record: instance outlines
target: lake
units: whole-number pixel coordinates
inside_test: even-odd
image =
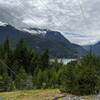
[[[59,63],[62,62],[64,63],[62,64],[67,64],[72,61],[76,61],[76,59],[72,59],[64,58],[59,58],[57,59]],[[53,62],[56,60],[54,59],[49,60],[52,62]]]

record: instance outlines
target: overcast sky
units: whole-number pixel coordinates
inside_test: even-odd
[[[100,0],[0,0],[0,21],[2,21],[10,24],[18,28],[27,27],[34,27],[45,28],[55,30],[62,32],[66,38],[75,43],[83,45],[87,44],[94,43],[100,40]]]

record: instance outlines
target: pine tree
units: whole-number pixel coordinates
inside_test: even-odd
[[[13,53],[11,48],[10,47],[9,39],[7,38],[5,42],[4,43],[3,47],[4,55],[4,59],[3,59],[5,64],[11,69],[13,69],[11,67],[13,63],[14,59],[13,58]],[[8,68],[8,74],[11,75],[11,72]]]
[[[30,64],[30,71],[32,75],[37,74],[38,71],[41,65],[40,62],[39,55],[37,53],[33,53],[33,54]]]
[[[0,44],[0,59],[4,60],[3,59],[5,58],[5,54],[3,46],[3,44]]]
[[[28,79],[28,75],[27,74],[23,68],[24,67],[21,67],[18,74],[17,75],[15,80],[16,88],[21,89],[27,88],[25,86]]]
[[[23,40],[20,40],[16,47],[14,54],[15,60],[17,60],[19,66],[23,66],[26,72],[29,73],[29,72],[30,68],[29,70],[30,66],[29,67],[30,63],[30,58],[28,50]]]
[[[62,82],[61,90],[69,93],[73,93],[74,90],[76,86],[75,85],[76,82],[75,81],[74,66],[71,65],[67,65],[65,69],[64,71],[63,69],[63,72],[60,78],[60,79]]]
[[[16,89],[15,88],[15,86],[12,80],[8,75],[9,74],[5,73],[3,75],[2,83],[3,81],[4,90],[9,91]]]
[[[0,75],[4,75],[2,74],[7,73],[7,68],[8,70],[7,65],[4,61],[0,60]]]
[[[49,54],[47,53],[49,53],[47,49],[42,55],[41,58],[41,65],[42,69],[44,69],[49,67]]]

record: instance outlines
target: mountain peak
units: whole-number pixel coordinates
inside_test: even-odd
[[[16,28],[8,24],[8,25],[6,24],[1,24],[0,29],[0,43],[1,43],[7,38],[5,37],[9,37],[10,43],[11,46],[14,47],[15,47],[15,43],[16,45],[17,43],[20,39],[24,39],[24,40],[26,43],[28,47],[33,48],[38,52],[42,53],[44,50],[48,49],[50,54],[50,57],[54,57],[63,58],[63,57],[70,58],[77,57],[75,56],[76,52],[80,53],[81,51],[83,55],[84,53],[85,52],[83,48],[77,45],[73,44],[60,33],[60,32],[43,29],[34,28],[29,30],[31,31],[35,31],[30,34],[29,33],[29,32],[24,31],[16,29]],[[35,34],[34,36],[34,32],[36,32],[39,34]],[[4,26],[6,26],[4,27],[3,27]]]

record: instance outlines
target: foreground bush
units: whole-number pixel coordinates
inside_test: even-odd
[[[100,73],[100,67],[98,70],[98,68],[100,65],[100,61],[97,60],[100,60],[98,56],[98,59],[96,56],[92,55],[87,55],[87,56],[83,58],[74,65],[70,63],[70,64],[67,65],[63,73],[62,82],[61,91],[73,94],[80,95],[86,95],[98,93],[100,90],[100,75],[99,71]]]

